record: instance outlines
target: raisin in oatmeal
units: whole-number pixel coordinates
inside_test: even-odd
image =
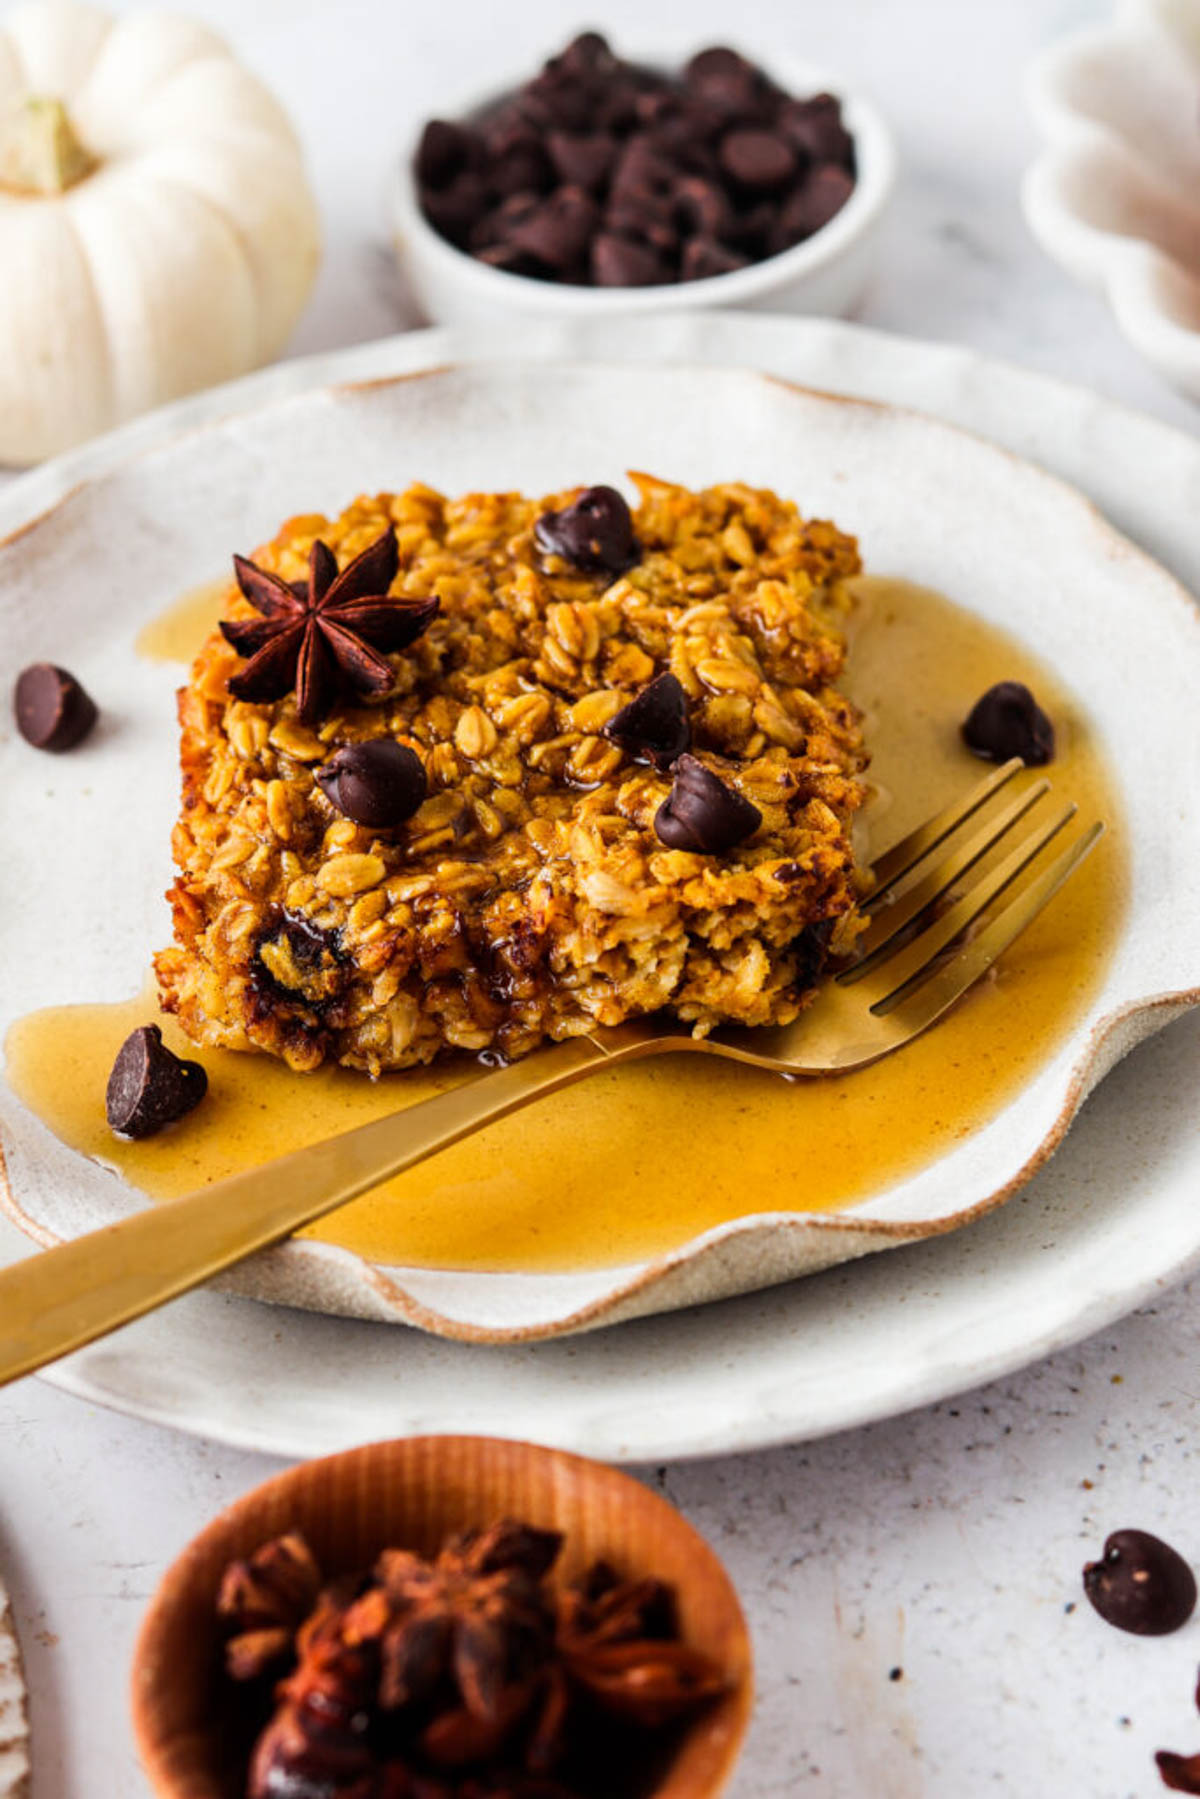
[[[234,698],[248,654],[216,633],[205,644],[181,693],[183,808],[173,836],[175,944],[155,959],[164,1004],[200,1043],[271,1052],[302,1071],[330,1059],[375,1073],[430,1060],[447,1049],[521,1055],[537,1045],[666,1007],[701,1034],[724,1022],[753,1026],[790,1023],[812,988],[815,944],[839,955],[854,944],[864,883],[850,840],[866,760],[856,711],[835,687],[844,662],[842,581],[860,570],[855,540],[770,493],[731,483],[696,492],[639,474],[632,521],[637,559],[617,576],[556,551],[579,490],[535,500],[511,493],[446,498],[426,486],[359,499],[338,517],[296,516],[253,561],[300,593],[318,540],[331,551],[326,580],[392,530],[399,556],[389,593],[426,621],[418,638],[355,681],[327,687],[323,705],[298,707],[297,693]],[[383,739],[415,752],[424,772],[411,814],[389,829],[355,821],[335,804],[347,749]],[[691,753],[668,769],[605,730],[651,683],[669,672],[683,691]],[[753,826],[730,848],[671,848],[690,834],[655,824],[708,785]],[[232,583],[226,612],[232,634],[258,613]]]

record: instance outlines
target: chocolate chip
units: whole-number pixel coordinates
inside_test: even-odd
[[[674,765],[672,790],[655,815],[654,828],[657,836],[667,847],[703,853],[724,853],[750,836],[760,825],[763,817],[756,807],[713,774],[693,756],[684,753]]]
[[[691,736],[687,693],[677,678],[669,672],[656,677],[616,714],[604,728],[603,734],[629,754],[643,758],[665,770],[690,747]]]
[[[95,704],[70,671],[47,663],[30,665],[21,672],[15,685],[13,699],[15,720],[20,733],[33,747],[54,752],[68,751],[84,739],[95,724],[99,713]]]
[[[1166,1751],[1158,1751],[1154,1757],[1162,1780],[1167,1789],[1191,1795],[1200,1795],[1200,1754],[1185,1756]]]
[[[592,79],[607,78],[616,73],[620,66],[604,36],[594,30],[578,34],[549,66],[556,69],[560,67],[570,74]]]
[[[646,244],[608,232],[602,232],[592,242],[590,267],[595,285],[609,287],[635,287],[665,284],[673,280],[670,266],[656,250]]]
[[[584,490],[573,503],[559,510],[546,512],[536,522],[534,529],[535,543],[543,553],[560,555],[580,569],[590,572],[620,574],[635,564],[641,557],[641,548],[634,534],[631,512],[623,496],[610,486],[598,485]]]
[[[106,1117],[112,1131],[126,1138],[141,1139],[155,1134],[193,1109],[203,1098],[207,1090],[207,1074],[200,1063],[179,1058],[163,1044],[161,1029],[153,1024],[134,1030],[120,1047],[106,1088]]]
[[[428,219],[442,235],[460,246],[465,244],[471,228],[483,215],[488,205],[487,191],[480,174],[465,169],[443,189],[425,189],[422,193],[422,206]]]
[[[583,188],[562,187],[508,231],[508,242],[557,272],[567,271],[582,259],[597,225],[599,216],[595,202]]]
[[[721,45],[700,52],[689,61],[683,74],[686,86],[709,105],[719,110],[727,121],[736,118],[751,120],[761,116],[763,110],[764,84],[759,71],[737,52]]]
[[[453,122],[435,119],[426,124],[415,156],[415,168],[418,181],[424,186],[441,189],[465,169],[478,165],[480,145],[474,133]]]
[[[684,247],[681,263],[681,279],[685,281],[709,278],[748,266],[748,258],[709,237],[697,236],[688,240]]]
[[[1105,1542],[1102,1560],[1084,1565],[1083,1587],[1092,1605],[1105,1621],[1118,1628],[1138,1635],[1159,1636],[1178,1630],[1191,1616],[1197,1600],[1197,1584],[1191,1569],[1178,1552],[1157,1537],[1134,1528],[1113,1532]]]
[[[690,176],[682,179],[675,185],[674,200],[677,214],[692,233],[718,239],[724,239],[733,225],[733,209],[728,198],[718,183],[699,176]]]
[[[841,210],[854,188],[854,181],[843,169],[834,165],[825,165],[810,170],[784,202],[777,222],[769,236],[770,253],[777,253],[811,237]]]
[[[596,193],[603,189],[613,169],[617,152],[617,140],[608,133],[575,134],[563,132],[550,132],[546,140],[548,153],[560,182]]]
[[[831,94],[820,94],[807,99],[786,99],[777,113],[778,128],[793,146],[807,155],[815,163],[835,163],[852,173],[854,168],[853,140],[843,125],[839,100]]]
[[[642,197],[627,193],[613,200],[605,216],[605,232],[619,238],[636,240],[657,252],[664,265],[678,246],[679,236],[674,209],[669,198],[660,199],[651,195]]]
[[[554,177],[553,165],[541,138],[527,123],[517,122],[487,136],[487,183],[494,194],[505,196],[526,192],[543,192],[552,185]]]
[[[1019,681],[1002,681],[989,688],[975,704],[961,728],[962,739],[976,755],[999,763],[1015,756],[1031,766],[1039,766],[1053,760],[1055,746],[1054,729],[1050,720],[1038,705],[1030,689]]]
[[[740,187],[750,192],[775,193],[786,187],[796,173],[797,160],[795,151],[784,138],[763,130],[742,128],[730,132],[720,141],[719,158],[722,169]]]
[[[426,798],[427,782],[422,761],[411,748],[387,738],[379,738],[341,748],[318,769],[314,778],[332,804],[354,822],[378,831],[396,827],[414,814]]]

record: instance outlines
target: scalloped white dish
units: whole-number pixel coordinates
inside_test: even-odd
[[[338,506],[352,493],[420,476],[450,491],[511,484],[542,492],[561,484],[565,467],[611,481],[634,463],[698,485],[730,475],[777,488],[859,534],[867,566],[969,599],[972,608],[1033,646],[1081,699],[1119,781],[1133,892],[1119,947],[1088,1010],[1013,1103],[938,1161],[837,1216],[768,1211],[715,1227],[669,1254],[638,1264],[542,1275],[376,1266],[329,1244],[295,1240],[244,1265],[230,1287],[254,1297],[495,1343],[557,1335],[771,1285],[870,1251],[953,1230],[1008,1196],[1052,1151],[1090,1088],[1128,1047],[1200,998],[1200,924],[1189,898],[1200,875],[1200,823],[1161,774],[1194,761],[1193,696],[1200,681],[1200,630],[1193,601],[1167,573],[1116,533],[1080,495],[1026,462],[922,415],[799,390],[742,370],[483,360],[433,368],[446,340],[430,335],[424,380],[380,374],[357,385],[316,385],[222,420],[172,436],[151,453],[105,464],[54,503],[55,471],[41,471],[0,499],[0,573],[13,667],[43,656],[86,669],[95,692],[121,697],[85,755],[39,760],[14,736],[0,745],[0,784],[10,812],[8,890],[23,902],[4,911],[0,1027],[45,1004],[123,998],[140,986],[149,950],[163,940],[169,833],[178,794],[171,669],[140,662],[132,647],[139,628],[177,593],[210,576],[225,546],[256,543],[299,504]],[[140,1196],[105,1169],[74,1154],[0,1087],[11,1211],[42,1242],[92,1229],[137,1206]],[[92,458],[92,450],[62,467],[61,482]]]
[[[1104,294],[1124,335],[1142,356],[1183,392],[1200,400],[1200,5],[1197,0],[1128,0],[1111,22],[1078,33],[1043,54],[1030,69],[1026,95],[1045,145],[1023,184],[1023,204],[1029,226],[1045,251],[1077,279]]]

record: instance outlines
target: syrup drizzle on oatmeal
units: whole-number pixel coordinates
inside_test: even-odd
[[[901,1053],[849,1077],[796,1082],[709,1058],[675,1057],[617,1068],[516,1114],[347,1206],[306,1233],[387,1264],[533,1271],[617,1265],[676,1248],[704,1229],[748,1213],[837,1211],[915,1172],[988,1122],[1052,1054],[1101,984],[1125,906],[1126,872],[1115,789],[1086,721],[1063,685],[1012,639],[940,596],[900,581],[866,577],[855,584],[859,600],[844,690],[865,710],[873,798],[868,814],[873,840],[884,847],[980,778],[986,767],[961,746],[958,723],[982,690],[1003,677],[1026,681],[1055,722],[1059,750],[1049,770],[1056,796],[1077,801],[1083,820],[1104,816],[1111,829],[1063,892],[950,1017]],[[111,1136],[104,1121],[103,1092],[116,1050],[130,1030],[158,1016],[153,987],[131,1001],[44,1009],[15,1023],[7,1040],[7,1079],[58,1136],[156,1198],[172,1197],[483,1074],[472,1064],[387,1075],[377,1082],[338,1067],[298,1076],[272,1058],[196,1049],[169,1019],[160,1019],[169,1046],[206,1064],[210,1096],[196,1112],[157,1138],[125,1145]],[[194,592],[143,633],[138,650],[157,659],[188,660],[219,615],[224,581]]]

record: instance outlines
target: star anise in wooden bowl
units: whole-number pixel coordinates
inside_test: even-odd
[[[167,1574],[144,1626],[135,1662],[135,1722],[144,1763],[162,1799],[487,1799],[708,1799],[722,1789],[740,1745],[750,1704],[749,1648],[737,1598],[713,1553],[666,1502],[615,1469],[534,1446],[474,1438],[429,1438],[373,1446],[293,1469],[246,1496],[205,1531]]]

